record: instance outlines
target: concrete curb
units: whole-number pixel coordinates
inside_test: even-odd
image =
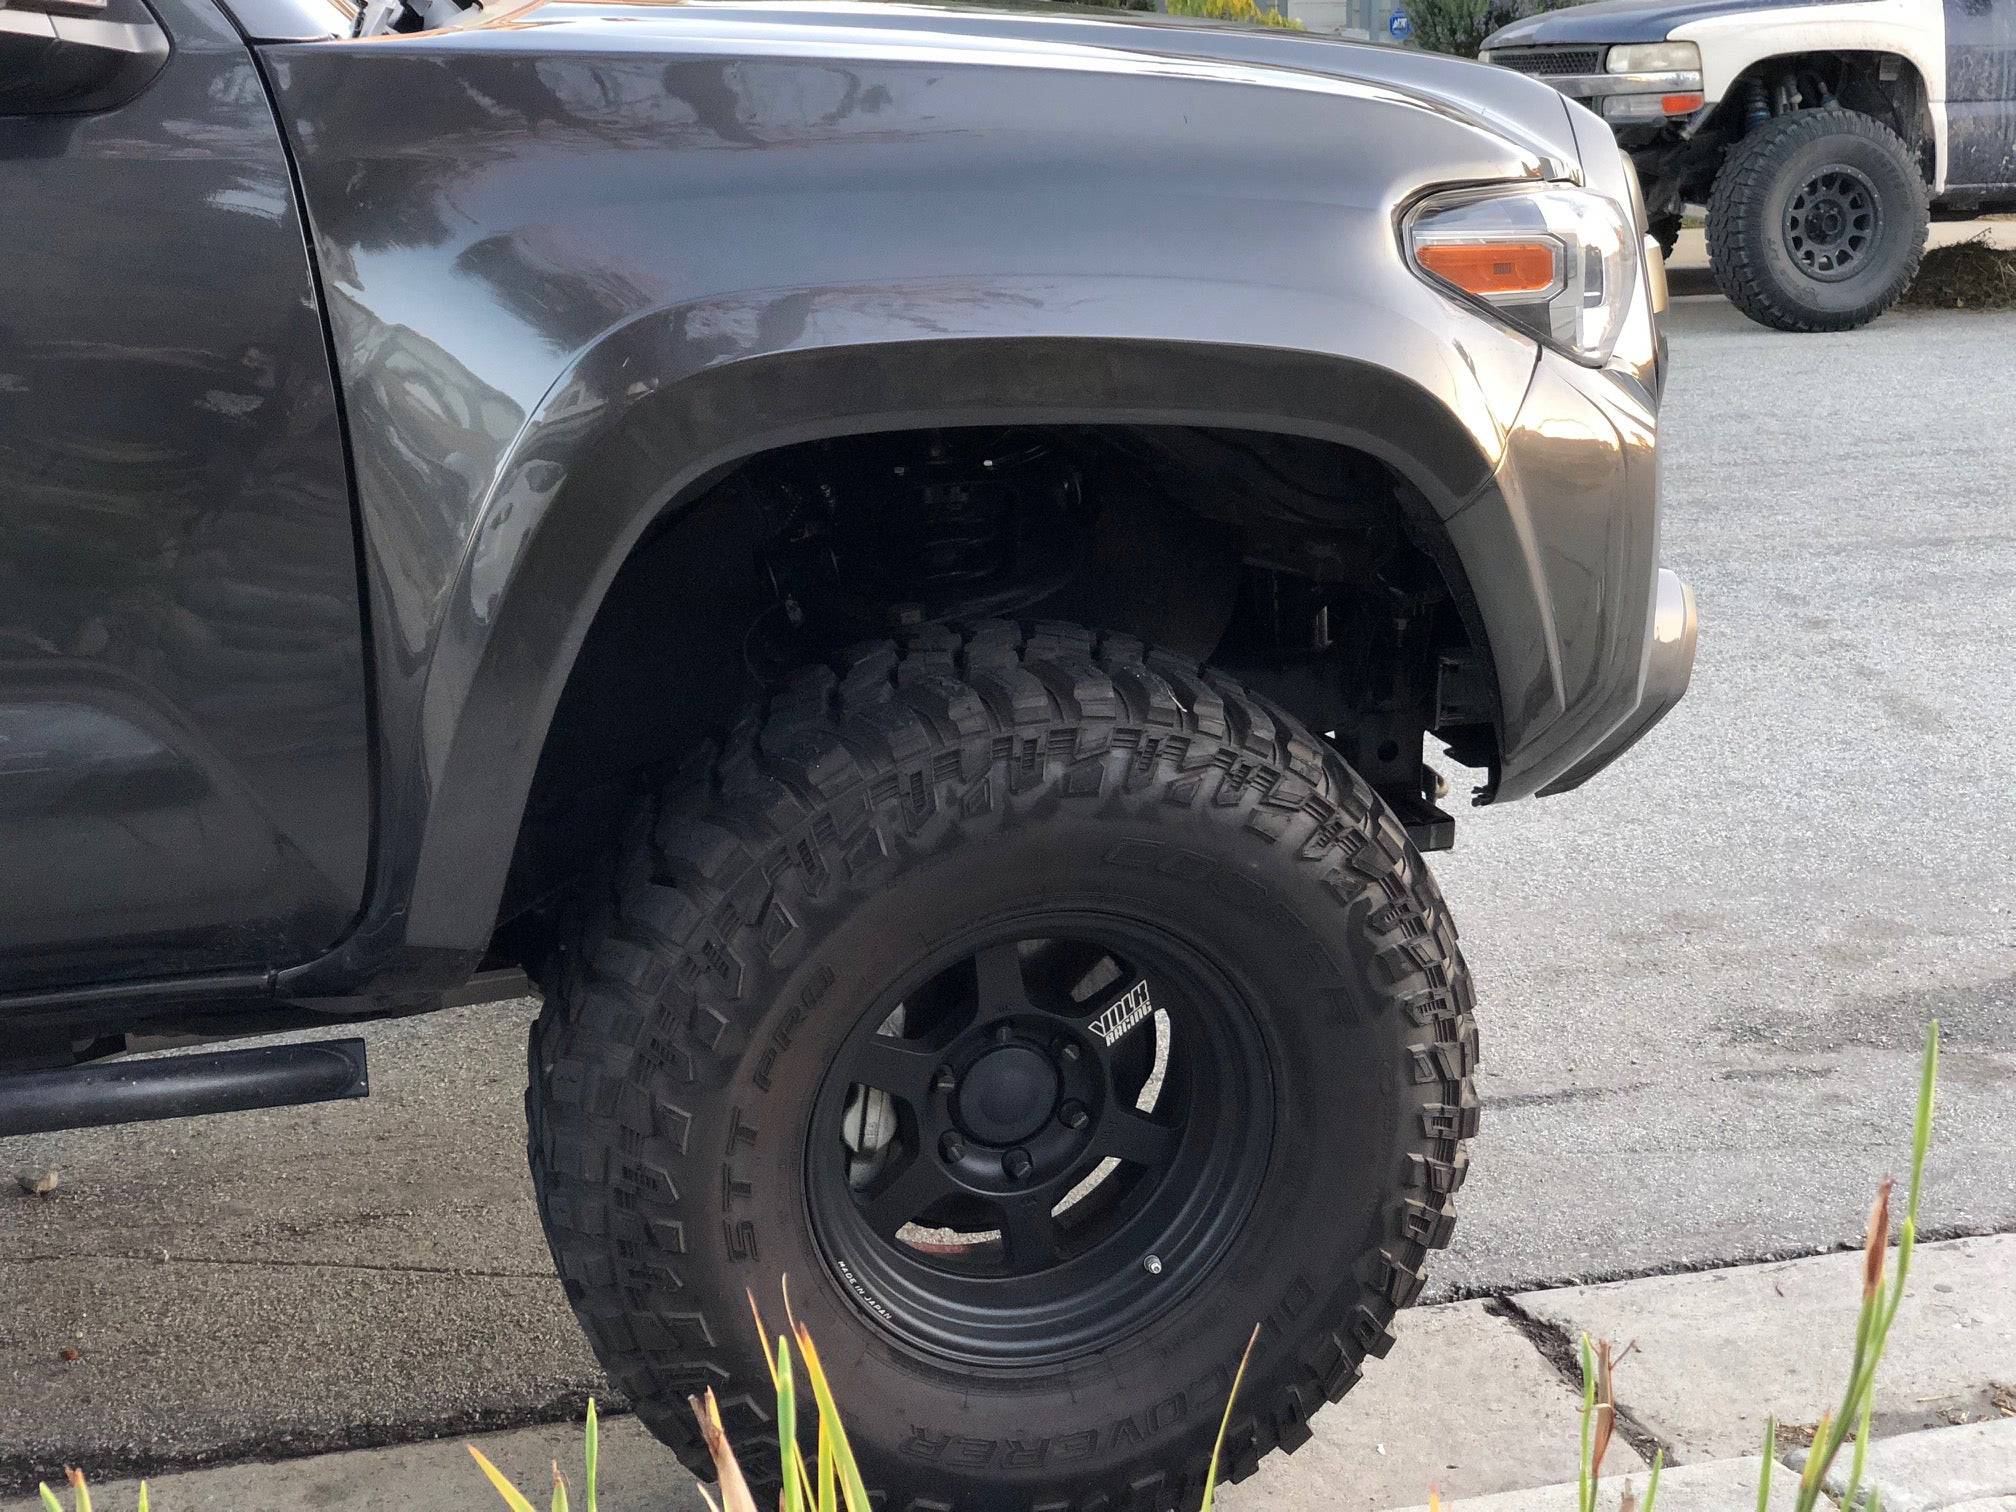
[[[1600,1505],[1615,1509],[1627,1485],[1642,1498],[1650,1444],[1667,1454],[1658,1512],[1751,1512],[1755,1499],[1763,1412],[1793,1425],[1812,1422],[1838,1395],[1860,1284],[1860,1256],[1847,1254],[1524,1294],[1499,1302],[1461,1302],[1404,1314],[1391,1358],[1370,1363],[1365,1384],[1315,1421],[1312,1441],[1220,1495],[1227,1512],[1421,1512],[1431,1486],[1444,1503],[1487,1512],[1567,1512],[1576,1507],[1579,1395],[1573,1383],[1572,1340],[1583,1331],[1637,1344],[1616,1375],[1622,1431],[1611,1447]],[[1877,1432],[1865,1475],[1889,1512],[2016,1512],[2016,1234],[1922,1245],[1879,1386]],[[151,1484],[156,1512],[410,1512],[496,1506],[457,1439],[163,1475]],[[604,1425],[604,1512],[698,1512],[702,1504],[686,1471],[631,1418]],[[482,1449],[542,1503],[553,1463],[579,1465],[579,1428],[559,1425],[480,1436]],[[98,1487],[97,1506],[112,1512],[133,1507],[137,1481]],[[1791,1467],[1774,1478],[1771,1512],[1790,1512],[1797,1478]],[[38,1512],[35,1499],[0,1500],[0,1512]]]
[[[1916,1432],[1873,1443],[1865,1463],[1864,1483],[1850,1512],[1869,1506],[1869,1493],[1876,1493],[1885,1512],[1955,1512],[1959,1509],[2016,1508],[2016,1417]],[[1847,1469],[1838,1463],[1823,1485],[1837,1499],[1846,1494]],[[1804,1451],[1786,1457],[1793,1463],[1804,1463]]]
[[[1759,1477],[1763,1463],[1761,1456],[1676,1467],[1662,1472],[1655,1512],[1755,1512]],[[1578,1512],[1580,1489],[1575,1481],[1496,1495],[1462,1503],[1463,1512]],[[1605,1476],[1599,1491],[1599,1507],[1606,1510],[1619,1506],[1626,1489],[1641,1503],[1649,1481],[1644,1472],[1627,1476]],[[1792,1512],[1797,1500],[1796,1480],[1790,1474],[1774,1474],[1768,1505],[1770,1512]],[[1404,1512],[1429,1512],[1425,1505]]]

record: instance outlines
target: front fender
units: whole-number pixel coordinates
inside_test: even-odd
[[[912,427],[1062,423],[1165,424],[1259,429],[1339,442],[1381,457],[1446,520],[1487,491],[1531,363],[1516,361],[1502,370],[1493,396],[1470,370],[1442,371],[1439,394],[1389,366],[1405,352],[1431,367],[1434,347],[1420,332],[1384,331],[1389,362],[1274,348],[1119,338],[993,337],[818,346],[722,363],[675,384],[638,383],[631,375],[659,370],[693,316],[682,310],[644,319],[597,346],[514,447],[439,608],[433,645],[401,702],[380,699],[385,756],[378,877],[384,906],[342,954],[295,975],[285,986],[296,996],[351,977],[368,962],[387,990],[438,984],[466,972],[488,941],[541,744],[576,654],[609,584],[639,538],[739,460],[776,446],[843,434]]]
[[[1336,440],[1381,456],[1447,519],[1487,488],[1535,366],[1534,345],[1438,296],[1405,267],[1395,229],[1403,205],[1434,183],[1530,177],[1543,169],[1532,153],[1457,117],[1368,96],[1114,70],[1114,77],[911,61],[640,57],[583,50],[527,54],[523,38],[458,35],[275,47],[266,54],[300,166],[350,424],[378,667],[379,809],[370,911],[343,950],[286,976],[288,995],[425,990],[462,976],[487,944],[539,749],[574,656],[619,565],[643,534],[738,459],[778,445],[861,430],[1001,423],[1156,423],[1261,428]],[[385,99],[401,100],[400,134],[386,136]]]
[[[1769,59],[1807,53],[1886,53],[1905,57],[1924,79],[1935,135],[1936,158],[1934,192],[1944,187],[1947,172],[1946,85],[1946,51],[1942,29],[1926,20],[1939,17],[1939,7],[1924,0],[1859,0],[1855,3],[1792,6],[1712,15],[1675,27],[1670,34],[1673,40],[1693,41],[1701,48],[1705,97],[1711,104],[1724,100],[1744,73]]]

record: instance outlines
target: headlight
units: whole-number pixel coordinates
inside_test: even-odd
[[[1626,208],[1603,196],[1575,187],[1520,185],[1463,190],[1431,196],[1413,210],[1404,227],[1409,256],[1418,272],[1430,282],[1487,307],[1497,316],[1591,366],[1600,366],[1610,356],[1628,308],[1640,249]]]
[[[1614,46],[1608,51],[1605,68],[1611,74],[1693,71],[1700,70],[1701,60],[1698,45],[1692,42],[1666,42],[1650,44]]]
[[[1493,49],[1482,49],[1477,55],[1478,61],[1485,63],[1491,63],[1495,61],[1496,53]]]

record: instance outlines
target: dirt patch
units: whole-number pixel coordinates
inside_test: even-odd
[[[1904,304],[1918,308],[1999,310],[2016,309],[2016,250],[1995,247],[1983,236],[1965,242],[1929,250],[1924,257],[1920,273],[1904,297]]]

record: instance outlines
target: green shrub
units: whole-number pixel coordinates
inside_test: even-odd
[[[1491,33],[1523,16],[1583,2],[1579,0],[1405,0],[1404,7],[1414,25],[1413,39],[1426,50],[1474,58]]]
[[[1257,4],[1255,0],[1167,0],[1167,12],[1172,15],[1239,22],[1267,27],[1297,30],[1303,29],[1302,23],[1291,19],[1275,9]]]

